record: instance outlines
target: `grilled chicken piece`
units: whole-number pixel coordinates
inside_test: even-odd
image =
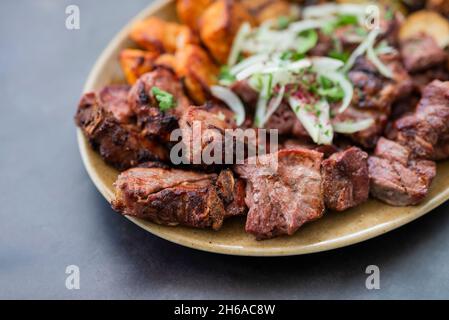
[[[359,205],[368,200],[369,192],[369,178],[367,160],[369,155],[356,147],[352,147],[340,152],[334,153],[330,158],[323,161],[321,170],[323,178],[323,189],[326,208],[338,211],[343,211]]]
[[[230,171],[224,171],[219,175],[173,169],[152,167],[154,168],[134,168],[120,174],[115,184],[116,190],[116,199],[111,203],[114,209],[122,214],[140,218],[160,224],[173,226],[178,225],[200,228],[211,228],[217,231],[221,226],[225,217],[242,214],[246,210],[243,201],[244,194],[241,193],[242,187],[240,182],[236,180]]]
[[[139,77],[145,73],[149,72],[153,70],[155,66],[155,60],[160,56],[160,52],[156,51],[145,51],[137,49],[125,49],[120,52],[119,61],[126,78],[127,82],[131,85],[135,83]]]
[[[305,223],[320,218],[324,211],[324,202],[320,169],[322,154],[311,150],[303,149],[285,149],[273,154],[268,154],[260,157],[252,163],[250,158],[246,164],[236,166],[236,172],[247,181],[246,194],[246,200],[249,210],[245,229],[259,240],[271,238],[284,234],[292,235]]]
[[[254,18],[258,24],[260,24],[266,21],[282,17],[293,20],[297,19],[299,15],[299,8],[292,4],[287,1],[279,0],[241,0],[242,3],[248,11]]]
[[[176,8],[178,17],[183,24],[185,24],[195,31],[198,31],[199,27],[199,22],[201,17],[204,12],[208,7],[208,6],[214,2],[214,0],[176,0]]]
[[[103,159],[109,164],[120,170],[124,170],[150,160],[157,160],[166,161],[168,158],[168,152],[166,148],[158,143],[145,138],[134,124],[124,122],[124,114],[128,116],[133,113],[131,110],[125,111],[126,103],[119,107],[111,101],[111,96],[116,98],[124,93],[122,89],[118,89],[113,87],[107,87],[100,92],[101,99],[94,93],[88,93],[83,96],[79,104],[75,119],[78,126],[80,127],[94,149],[98,150]],[[123,97],[117,100],[122,101]],[[101,103],[106,100],[108,103]]]

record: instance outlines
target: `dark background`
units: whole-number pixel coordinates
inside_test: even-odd
[[[98,55],[121,27],[151,1],[145,0],[122,1],[118,0],[26,0],[1,0],[0,5],[0,204],[0,298],[97,298],[101,299],[120,298],[226,299],[239,298],[291,299],[402,298],[449,298],[449,203],[408,225],[381,237],[347,248],[320,254],[283,258],[252,258],[225,256],[200,252],[173,244],[153,236],[112,211],[90,180],[82,164],[77,146],[73,116],[85,80]],[[81,9],[81,30],[70,31],[65,28],[65,7],[76,3]],[[72,264],[79,265],[81,274],[81,289],[69,291],[65,286],[65,267]],[[365,289],[365,267],[372,264],[379,265],[381,273],[381,290]]]

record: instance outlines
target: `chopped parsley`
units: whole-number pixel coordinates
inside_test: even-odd
[[[334,30],[340,27],[350,25],[358,25],[358,20],[357,16],[353,15],[339,15],[336,20],[327,22],[322,28],[323,33],[328,34],[326,35],[331,35]]]
[[[349,59],[350,55],[351,54],[345,51],[341,51],[334,49],[328,53],[328,55],[329,57],[340,60],[344,62],[345,62]]]
[[[166,111],[171,108],[175,107],[175,103],[173,95],[156,87],[152,87],[151,92],[153,94],[159,105],[159,109],[162,111]]]
[[[305,58],[305,54],[297,52],[291,51],[286,51],[281,54],[280,59],[283,60],[297,61],[301,59]]]
[[[325,98],[330,102],[336,102],[342,100],[344,97],[344,92],[342,88],[337,84],[336,84],[329,79],[324,76],[320,76],[318,79],[319,88],[316,91],[318,95]]]
[[[220,72],[218,77],[220,85],[221,84],[227,86],[231,85],[236,80],[235,76],[230,73],[230,69],[229,66],[225,65],[224,65],[220,68]]]

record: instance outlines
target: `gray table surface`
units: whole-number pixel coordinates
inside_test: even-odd
[[[225,256],[191,250],[160,239],[146,232],[112,211],[108,204],[98,192],[87,175],[80,158],[76,141],[73,115],[85,80],[98,55],[117,31],[131,18],[148,4],[148,0],[121,1],[117,0],[1,0],[0,5],[0,96],[1,100],[0,129],[0,298],[123,299],[149,298],[154,299],[230,299],[234,298],[275,299],[310,299],[449,298],[449,202],[419,220],[390,233],[367,242],[331,252],[284,258],[252,258]],[[65,7],[70,4],[77,4],[81,11],[81,30],[69,31],[65,28]],[[381,273],[381,289],[368,291],[365,286],[365,268],[369,265],[378,265]],[[80,290],[69,290],[65,287],[66,267],[72,264],[80,267],[81,285]]]

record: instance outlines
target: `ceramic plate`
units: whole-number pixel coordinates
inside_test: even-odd
[[[261,241],[256,241],[254,237],[244,232],[245,218],[236,218],[226,221],[221,231],[202,230],[180,227],[171,227],[161,226],[135,218],[127,218],[149,232],[162,238],[184,246],[201,250],[225,254],[252,256],[274,256],[297,255],[329,250],[354,244],[388,232],[410,222],[427,213],[449,198],[449,162],[438,164],[438,173],[428,197],[421,205],[414,207],[392,207],[374,200],[369,201],[363,205],[343,213],[327,213],[324,218],[303,227],[292,237],[282,237],[271,240]],[[156,16],[169,20],[176,20],[174,1],[157,1],[143,11],[117,34],[99,58],[91,72],[84,88],[85,92],[97,90],[106,85],[113,83],[125,82],[118,61],[118,53],[122,49],[133,45],[127,37],[132,21],[143,19],[150,16]],[[98,189],[109,202],[113,199],[113,184],[119,172],[105,164],[96,152],[92,150],[80,130],[78,129],[78,142],[84,164],[91,178]]]

